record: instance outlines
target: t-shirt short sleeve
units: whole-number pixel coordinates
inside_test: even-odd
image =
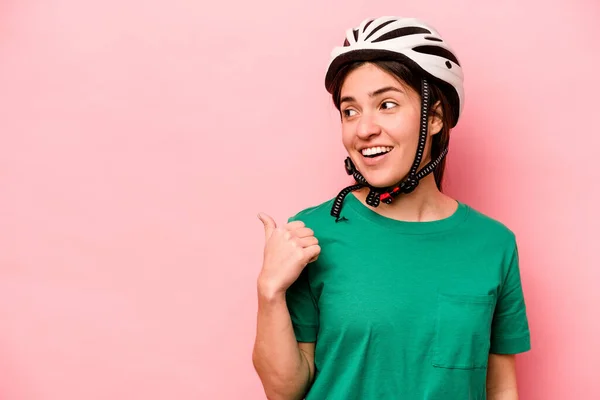
[[[311,291],[308,276],[308,268],[311,266],[307,266],[302,272],[299,277],[288,289],[286,293],[286,299],[287,305],[291,318],[296,338],[298,342],[316,342],[319,325],[319,317],[317,303]]]
[[[309,280],[309,270],[314,263],[306,266],[301,273],[296,281],[290,286],[286,292],[286,302],[293,326],[296,338],[298,342],[316,342],[319,325],[319,315],[317,302],[312,292]],[[288,222],[298,219],[298,215],[289,219]]]
[[[530,334],[524,298],[521,281],[518,250],[515,243],[512,253],[509,257],[509,263],[504,281],[501,286],[495,311],[492,324],[491,345],[490,352],[496,354],[515,354],[524,352],[530,350]]]

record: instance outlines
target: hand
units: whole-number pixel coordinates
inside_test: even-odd
[[[258,217],[263,222],[265,234],[265,244],[263,266],[259,276],[259,289],[275,293],[283,293],[293,284],[307,264],[317,260],[321,249],[313,231],[305,226],[302,221],[293,221],[278,229],[275,222],[270,216],[261,213]]]

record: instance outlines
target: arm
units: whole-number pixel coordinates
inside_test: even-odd
[[[259,302],[257,320],[257,330],[253,356],[253,364],[261,380],[268,400],[298,400],[303,398],[311,384],[314,376],[314,343],[297,343],[285,299],[285,293],[269,294],[259,289]]]
[[[510,246],[511,251],[507,253],[506,259],[509,260],[506,270],[506,274],[502,284],[493,318],[490,351],[488,362],[488,372],[486,385],[487,389],[487,399],[492,400],[518,400],[515,355],[527,351],[531,348],[529,327],[520,275],[518,251],[514,237]]]
[[[510,355],[490,354],[488,361],[488,372],[486,385],[487,397],[488,400],[518,400],[517,381],[516,376],[515,355]]]
[[[320,247],[313,231],[305,226],[302,221],[293,221],[278,229],[275,222],[270,216],[260,213],[259,218],[264,223],[265,233],[265,245],[263,265],[257,283],[258,293],[257,329],[252,358],[254,367],[261,381],[268,400],[302,400],[311,385],[314,374],[314,343],[298,344],[297,336],[307,342],[316,342],[316,325],[318,321],[317,311],[304,283],[309,284],[302,277],[306,278],[305,267],[318,258]],[[294,330],[292,320],[294,316],[298,320],[298,315],[307,314],[306,318],[300,317],[300,325],[305,325],[304,332],[300,334]]]

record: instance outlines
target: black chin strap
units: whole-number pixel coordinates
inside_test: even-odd
[[[430,162],[417,173],[418,168],[421,163],[427,138],[428,126],[428,114],[430,99],[429,85],[426,79],[422,80],[421,96],[422,100],[421,111],[421,119],[419,141],[415,158],[410,170],[406,178],[398,184],[384,188],[378,188],[370,185],[363,176],[357,169],[349,157],[345,161],[346,172],[354,177],[357,182],[357,184],[344,188],[337,196],[332,207],[331,215],[336,218],[336,222],[345,219],[340,217],[343,201],[348,194],[356,190],[367,186],[370,190],[366,200],[367,204],[373,207],[378,207],[381,201],[387,204],[391,204],[394,198],[403,193],[409,193],[415,190],[421,179],[434,171],[446,155],[448,151],[447,148],[442,151],[436,160]]]

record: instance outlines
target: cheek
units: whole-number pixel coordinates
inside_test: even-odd
[[[342,135],[342,140],[343,144],[346,149],[350,148],[353,142],[353,140],[354,136],[353,131],[347,124],[343,124],[342,127],[341,131]]]
[[[418,142],[420,123],[419,117],[415,114],[411,113],[397,115],[395,119],[389,122],[388,126],[384,128],[395,142],[401,145],[411,145]]]

